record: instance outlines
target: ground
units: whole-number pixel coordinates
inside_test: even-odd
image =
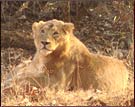
[[[111,105],[124,106],[133,106],[134,102],[134,70],[133,72],[134,64],[134,44],[133,40],[134,30],[133,24],[134,20],[133,15],[133,0],[113,1],[108,1],[102,0],[102,2],[97,0],[93,1],[77,2],[70,2],[70,7],[66,7],[69,2],[64,1],[60,3],[60,1],[48,2],[50,1],[43,2],[33,1],[27,2],[2,2],[2,8],[1,20],[2,18],[1,27],[1,44],[1,63],[2,85],[5,78],[9,72],[12,72],[16,65],[28,59],[32,59],[34,55],[35,51],[34,43],[33,43],[31,26],[34,21],[45,20],[53,19],[54,18],[66,21],[70,21],[74,23],[76,28],[74,34],[88,47],[91,52],[115,57],[122,60],[126,62],[130,75],[128,87],[123,95],[118,95],[116,92],[113,97],[109,97],[112,95],[107,95],[99,91],[94,92],[91,90],[85,91],[81,90],[73,91],[66,91],[60,90],[56,92],[47,88],[41,88],[31,87],[30,91],[25,92],[19,89],[14,93],[7,94],[4,92],[2,92],[2,98],[1,96],[2,105],[8,106],[11,105],[23,105],[34,105],[76,105],[103,106]],[[67,8],[70,9],[70,12],[64,13]],[[66,18],[65,15],[69,15]]]

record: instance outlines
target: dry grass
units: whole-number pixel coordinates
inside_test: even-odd
[[[106,93],[103,93],[97,90],[95,93],[93,90],[84,91],[80,89],[81,90],[74,91],[70,91],[58,90],[58,91],[44,87],[39,88],[32,86],[31,87],[29,83],[26,84],[28,85],[21,85],[24,83],[15,84],[14,82],[14,86],[13,89],[11,89],[3,90],[3,87],[2,90],[2,99],[1,99],[3,107],[4,106],[43,106],[51,105],[49,106],[59,105],[68,106],[73,105],[77,106],[82,105],[101,106],[110,105],[127,105],[125,106],[134,105],[131,103],[133,103],[132,99],[134,98],[133,93],[133,88],[130,88],[131,86],[133,87],[133,85],[129,86],[129,87],[125,92],[124,94],[118,95],[117,93],[113,94],[115,96],[111,97],[113,95],[107,95],[106,97]],[[2,83],[1,83],[3,86],[3,81],[5,81],[7,76],[7,72],[11,72],[13,71],[15,66],[21,62],[31,57],[31,56],[27,51],[20,49],[8,48],[10,49],[2,49],[1,58],[2,56]],[[131,79],[132,82],[133,84],[133,79]]]

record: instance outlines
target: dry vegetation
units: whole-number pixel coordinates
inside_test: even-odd
[[[13,87],[16,91],[10,90],[2,90],[2,98],[1,96],[2,105],[7,106],[17,106],[24,105],[28,106],[49,105],[76,105],[105,106],[109,105],[128,106],[133,106],[134,102],[134,74],[133,70],[134,66],[134,44],[133,40],[134,28],[133,21],[134,23],[133,14],[133,0],[110,1],[104,0],[90,0],[82,2],[66,1],[67,0],[63,1],[27,1],[16,1],[12,2],[3,1],[1,7],[1,43],[1,67],[2,81],[1,86],[3,86],[3,81],[5,80],[8,73],[13,71],[16,65],[20,63],[26,63],[26,60],[31,60],[34,54],[35,49],[31,33],[31,26],[34,21],[43,20],[48,20],[53,18],[74,22],[76,29],[74,33],[89,49],[92,53],[98,53],[110,56],[116,57],[126,62],[128,68],[130,72],[129,84],[124,94],[118,95],[118,93],[111,93],[115,96],[107,95],[97,90],[95,93],[93,90],[84,91],[82,90],[72,91],[68,91],[60,90],[57,92],[46,87],[41,87],[39,88],[33,87],[28,84],[24,87],[20,87],[21,83]]]

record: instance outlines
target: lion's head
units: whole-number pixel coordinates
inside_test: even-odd
[[[65,43],[69,40],[70,36],[70,35],[72,32],[74,28],[74,25],[71,23],[64,23],[63,21],[59,21],[59,20],[54,19],[49,21],[43,22],[45,21],[36,22],[32,25],[32,29],[34,34],[34,40],[36,47],[38,51],[45,51],[52,52],[64,45],[64,43]]]

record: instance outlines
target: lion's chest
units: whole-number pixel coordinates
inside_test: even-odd
[[[49,63],[46,63],[46,67],[49,72],[66,72],[70,70],[71,70],[72,67],[70,66],[74,65],[71,63],[73,62],[68,59],[58,59],[56,60],[51,60],[47,62]]]
[[[47,71],[48,70],[51,72],[58,71],[62,68],[64,67],[64,62],[59,61],[61,62],[52,61],[54,62],[50,62],[46,64]]]

